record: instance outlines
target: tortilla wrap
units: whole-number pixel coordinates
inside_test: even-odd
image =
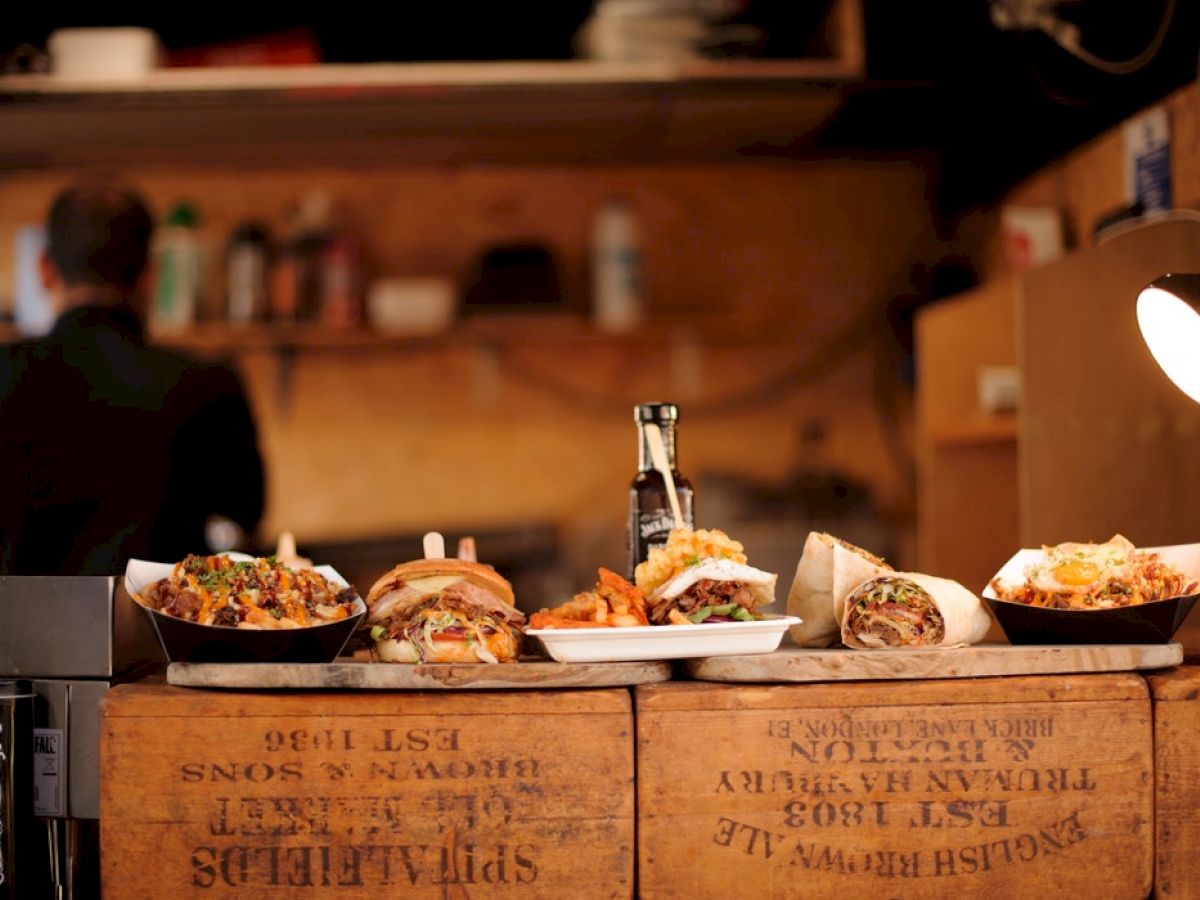
[[[846,596],[840,631],[842,642],[852,649],[897,649],[905,647],[957,647],[976,643],[983,639],[990,626],[991,618],[981,600],[969,590],[952,580],[916,573],[887,572],[873,576],[851,590]],[[859,601],[866,596],[877,596],[884,589],[894,598],[897,587],[901,588],[900,595],[911,599],[897,604],[914,613],[881,613],[865,616],[857,612]],[[943,633],[935,638],[929,625],[937,620],[936,614],[940,614]],[[923,619],[923,634],[914,631],[910,621],[914,618]],[[937,611],[933,616],[925,614],[925,610]]]
[[[810,531],[787,600],[787,614],[798,617],[803,621],[790,629],[790,635],[798,646],[819,648],[835,645],[840,638],[846,596],[851,589],[877,574],[892,571],[884,562],[867,559],[871,555],[826,534]]]

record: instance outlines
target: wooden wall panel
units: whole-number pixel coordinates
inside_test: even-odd
[[[1016,324],[1020,285],[1014,279],[1000,278],[949,302],[922,310],[917,319],[918,373],[917,409],[918,427],[918,566],[980,591],[1017,544],[1017,433],[1011,416],[983,416],[978,410],[976,382],[980,366],[1016,366]]]
[[[1193,542],[1198,535],[1194,511],[1200,504],[1200,476],[1195,449],[1196,435],[1200,434],[1200,407],[1171,384],[1147,351],[1137,326],[1135,304],[1139,290],[1164,272],[1193,269],[1200,257],[1200,222],[1186,221],[1150,225],[1107,242],[1100,247],[1033,271],[1026,279],[1019,343],[1024,381],[1021,433],[1021,539],[1025,547],[1069,541],[1105,540],[1118,531],[1140,546]]]
[[[849,317],[885,284],[898,292],[907,286],[907,263],[930,231],[924,173],[909,164],[817,161],[790,165],[709,165],[504,168],[372,168],[264,170],[157,168],[128,173],[160,213],[181,197],[197,202],[211,238],[218,244],[245,217],[261,218],[279,231],[289,207],[310,189],[327,190],[348,224],[363,237],[376,275],[464,274],[476,253],[488,243],[520,239],[546,240],[559,253],[569,300],[586,305],[588,236],[592,214],[606,197],[625,196],[633,202],[642,238],[650,310],[691,315],[733,309],[758,328],[793,321],[816,341]],[[55,190],[69,180],[69,172],[0,175],[0,297],[10,292],[12,235],[20,224],[40,221]]]
[[[1004,204],[1057,206],[1061,211],[1067,238],[1074,249],[1086,249],[1093,246],[1092,230],[1101,219],[1126,205],[1122,125],[1118,125],[1038,172],[1012,190],[993,207],[973,211],[963,217],[958,229],[958,239],[965,253],[973,259],[982,278],[991,278],[1008,271],[1000,225],[1000,211]],[[1194,83],[1176,91],[1163,101],[1171,121],[1171,174],[1174,205],[1178,208],[1193,208],[1200,204],[1200,103],[1197,99],[1200,86]]]
[[[1018,546],[1018,466],[1015,440],[930,449],[921,483],[918,522],[920,569],[956,580],[978,595]],[[997,625],[992,625],[992,637],[1001,635]]]
[[[378,355],[357,360],[323,355],[298,363],[290,412],[273,409],[275,369],[270,358],[257,358],[247,370],[258,407],[263,443],[270,463],[268,532],[289,527],[303,538],[331,538],[548,520],[576,527],[617,529],[624,520],[628,483],[636,469],[636,441],[631,405],[599,408],[561,403],[535,385],[512,378],[501,362],[493,399],[477,397],[472,380],[476,363],[466,351],[409,358]],[[822,460],[874,486],[885,504],[906,496],[871,407],[874,375],[872,357],[861,354],[813,386],[787,398],[768,398],[735,416],[691,418],[684,400],[680,433],[680,466],[693,480],[707,471],[780,482],[801,462],[801,426],[808,419],[823,420],[829,428]],[[578,379],[591,388],[646,399],[675,396],[664,359],[634,361],[620,386],[604,374],[623,363],[616,353],[609,359],[572,358],[570,349],[525,352],[522,364],[563,382]],[[793,354],[786,348],[767,351],[743,348],[724,351],[706,350],[702,398],[787,366]],[[709,527],[722,524],[706,518],[704,496],[697,497],[700,521]]]
[[[1016,364],[1016,311],[1020,284],[1014,279],[1002,277],[946,302],[922,309],[917,318],[918,371],[931,377],[921,380],[917,398],[917,412],[923,431],[941,433],[959,428],[966,422],[979,416],[976,385],[979,366],[1012,366]]]
[[[620,194],[633,200],[641,230],[650,309],[682,330],[697,324],[707,339],[691,357],[700,382],[679,375],[666,334],[661,348],[648,343],[513,345],[508,350],[522,371],[546,374],[617,402],[567,404],[506,365],[472,349],[419,348],[413,352],[325,352],[297,357],[288,408],[280,407],[274,357],[260,352],[240,359],[259,418],[270,468],[266,535],[288,527],[305,540],[377,535],[416,530],[546,520],[602,534],[620,560],[621,525],[636,449],[630,406],[637,400],[672,398],[683,404],[682,465],[692,478],[711,470],[779,480],[799,462],[801,424],[813,418],[827,421],[829,435],[822,461],[868,483],[889,511],[912,508],[889,448],[873,410],[875,348],[868,338],[845,363],[796,393],[762,397],[739,413],[708,419],[689,417],[689,406],[753,385],[825,348],[848,326],[910,288],[910,265],[929,258],[934,245],[924,172],[912,164],[829,160],[783,164],[267,169],[154,167],[130,173],[160,213],[181,196],[197,200],[212,235],[224,235],[244,217],[260,217],[279,228],[289,205],[310,188],[326,189],[365,241],[375,275],[414,275],[440,271],[459,278],[481,246],[524,237],[550,240],[560,255],[566,291],[575,304],[586,304],[588,231],[592,213],[604,198]],[[51,196],[73,173],[0,173],[0,298],[11,284],[11,241],[18,225],[40,219]],[[736,341],[712,340],[714,319],[739,335]]]

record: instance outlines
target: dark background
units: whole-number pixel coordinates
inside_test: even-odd
[[[991,21],[988,0],[863,0],[869,77],[849,90],[847,106],[818,139],[817,153],[875,153],[932,150],[941,157],[938,205],[946,215],[992,199],[1047,162],[1196,78],[1200,51],[1200,2],[1176,0],[1164,45],[1149,64],[1131,75],[1107,75],[1075,59],[1039,32],[1000,31]],[[532,59],[571,58],[573,35],[590,12],[591,0],[445,1],[435,4],[402,3],[389,7],[334,6],[305,27],[324,62]],[[1079,24],[1084,47],[1111,60],[1132,58],[1151,41],[1171,0],[1051,0],[1061,17]],[[137,20],[157,32],[168,49],[193,47],[295,28],[276,15],[244,6],[235,13],[213,7],[167,18],[165,12]],[[760,52],[770,56],[803,55],[827,0],[744,0],[740,19],[762,25],[770,38]],[[41,46],[54,27],[131,24],[131,17],[99,10],[81,14],[51,6],[38,14],[25,7],[6,11],[7,23],[0,28],[0,55],[24,43]]]

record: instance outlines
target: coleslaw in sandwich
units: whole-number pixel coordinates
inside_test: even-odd
[[[513,662],[519,657],[524,614],[516,608],[511,584],[489,566],[461,559],[417,559],[397,566],[377,581],[367,596],[368,618],[376,658],[388,662],[411,663],[490,663]]]

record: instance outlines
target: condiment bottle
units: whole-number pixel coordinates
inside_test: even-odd
[[[230,323],[243,324],[265,318],[267,311],[268,274],[270,249],[269,235],[265,227],[257,223],[248,222],[236,229],[230,238],[226,262],[227,318]]]
[[[313,191],[306,195],[294,211],[288,229],[288,236],[282,245],[270,279],[270,317],[275,321],[288,322],[318,318],[321,292],[321,258],[327,244],[331,203],[329,195],[321,191]]]
[[[319,316],[323,324],[336,327],[354,326],[361,323],[363,306],[361,293],[361,253],[357,240],[348,232],[335,232],[330,237],[321,253]]]
[[[630,331],[641,323],[643,316],[643,292],[640,249],[637,226],[632,208],[624,200],[614,199],[606,202],[597,211],[593,221],[591,243],[592,308],[595,326],[600,330],[610,332]]]
[[[658,425],[662,435],[684,525],[688,528],[694,527],[693,490],[690,481],[679,473],[676,461],[678,408],[674,403],[656,402],[635,405],[634,419],[637,424],[639,436],[638,472],[630,486],[630,500],[627,536],[629,578],[639,563],[646,559],[651,548],[664,546],[675,523],[663,477],[654,467],[645,426],[651,423]]]
[[[166,224],[156,240],[156,280],[151,320],[158,326],[176,328],[188,326],[195,320],[200,297],[202,264],[200,243],[196,231],[197,216],[194,207],[186,203],[179,203],[169,212]]]

